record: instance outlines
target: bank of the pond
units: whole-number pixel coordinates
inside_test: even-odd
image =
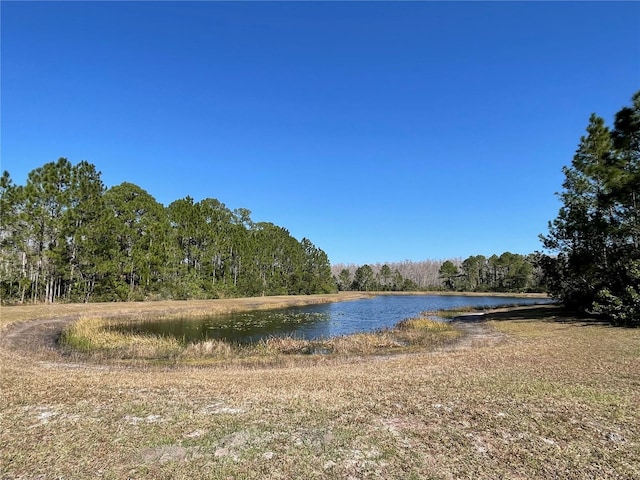
[[[444,296],[460,296],[477,297],[482,296],[505,297],[530,298],[538,298],[542,299],[549,298],[548,294],[539,292],[484,292],[452,291],[405,291],[401,292],[391,291],[373,291],[369,292],[362,292],[374,295],[403,295],[410,296],[421,295]]]
[[[30,355],[36,352],[40,355],[55,356],[59,354],[58,342],[62,330],[82,318],[87,319],[94,318],[97,323],[103,321],[143,321],[147,319],[163,318],[168,319],[190,317],[196,318],[208,315],[221,315],[237,312],[249,312],[279,309],[295,306],[318,305],[388,295],[392,292],[343,292],[336,294],[304,296],[282,296],[233,299],[120,303],[43,305],[3,307],[0,319],[0,345]],[[426,339],[411,342],[389,338],[389,331],[342,336],[329,342],[306,341],[290,337],[268,338],[258,343],[263,353],[349,352],[358,353],[380,351],[385,348],[392,350],[405,350],[417,345],[426,346]],[[227,342],[208,341],[191,347],[187,356],[211,356],[225,357],[233,350]],[[165,342],[154,342],[163,346],[159,350],[164,352],[161,356],[165,358],[184,356],[184,346],[169,345]],[[143,351],[153,343],[146,339],[137,338],[120,344],[128,343],[128,357],[134,351]],[[433,347],[450,342],[453,334],[439,335],[450,338],[429,339]],[[91,342],[81,341],[74,346],[88,352]],[[404,295],[417,295],[450,294],[446,292],[413,293]],[[143,356],[152,357],[157,349],[153,347]],[[245,357],[248,350],[235,348],[234,356],[240,350]]]
[[[76,321],[65,327],[62,333],[60,343],[64,351],[86,361],[132,363],[148,362],[173,365],[188,364],[212,365],[222,362],[242,362],[248,365],[258,365],[279,364],[281,355],[297,357],[311,355],[336,356],[348,356],[387,355],[420,351],[431,351],[451,345],[463,335],[463,331],[449,324],[422,317],[405,319],[392,328],[378,331],[311,340],[296,338],[290,336],[280,337],[276,336],[265,338],[257,342],[243,344],[216,339],[196,342],[182,342],[173,336],[145,335],[123,331],[119,323],[106,319],[86,317]]]
[[[38,320],[47,320],[55,318],[79,318],[80,316],[95,315],[106,317],[135,317],[139,318],[157,316],[219,314],[265,309],[271,309],[345,301],[371,297],[375,295],[367,292],[342,292],[334,294],[302,295],[290,295],[200,300],[176,300],[129,302],[89,303],[72,303],[9,305],[0,305],[0,332],[11,324],[22,322]]]

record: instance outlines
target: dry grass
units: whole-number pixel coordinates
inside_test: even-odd
[[[385,357],[370,356],[332,361],[297,361],[297,357],[278,368],[229,364],[224,368],[140,366],[127,367],[55,362],[0,344],[2,402],[0,408],[0,479],[64,478],[69,479],[101,478],[286,479],[296,478],[447,479],[469,478],[544,479],[640,479],[640,329],[619,329],[565,317],[554,309],[533,308],[490,316],[490,326],[506,335],[506,340],[485,347]],[[3,324],[13,322],[2,308]]]
[[[61,343],[72,350],[97,356],[102,359],[111,358],[128,359],[126,358],[139,359],[173,358],[183,352],[184,347],[176,338],[158,336],[126,334],[118,330],[110,328],[111,323],[100,317],[83,317],[71,323],[62,332]]]
[[[212,357],[224,357],[222,358],[230,357],[233,353],[233,347],[227,342],[221,340],[212,340],[208,340],[196,343],[187,344],[182,353],[182,357],[186,359],[194,359]]]
[[[290,336],[266,338],[254,344],[242,344],[229,343],[222,340],[210,340],[194,343],[183,343],[172,337],[153,335],[139,335],[125,331],[121,327],[144,319],[113,319],[97,317],[83,317],[63,327],[60,343],[66,350],[80,360],[105,362],[116,361],[121,364],[126,361],[138,365],[144,360],[164,363],[196,365],[201,359],[203,364],[211,365],[211,360],[242,360],[244,365],[255,364],[266,367],[271,359],[278,365],[282,365],[281,355],[307,355],[312,354],[333,355],[368,355],[396,353],[439,348],[452,342],[462,334],[449,324],[420,317],[401,321],[396,328],[318,340],[306,340]]]
[[[450,324],[437,321],[435,321],[425,316],[422,317],[412,318],[401,321],[398,325],[399,330],[416,330],[434,332],[448,332],[452,330]]]

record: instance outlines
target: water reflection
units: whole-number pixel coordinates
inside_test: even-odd
[[[241,343],[251,343],[273,336],[291,336],[310,340],[370,331],[392,327],[403,319],[418,315],[425,311],[474,306],[481,307],[495,307],[503,305],[526,305],[548,303],[546,299],[527,299],[512,297],[503,297],[435,296],[431,295],[401,296],[390,295],[358,300],[266,311],[256,311],[214,316],[206,318],[150,321],[125,327],[129,331],[144,334],[156,334],[173,336],[188,342],[210,339],[220,339]]]

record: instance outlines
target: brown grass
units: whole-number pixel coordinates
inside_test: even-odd
[[[67,347],[75,351],[88,354],[98,355],[100,359],[113,358],[124,359],[128,358],[141,359],[173,358],[182,353],[185,348],[176,338],[168,337],[141,335],[130,335],[114,329],[109,328],[110,322],[98,317],[83,317],[71,323],[63,329],[61,343]],[[206,350],[211,350],[208,346],[204,346]]]
[[[480,347],[409,355],[352,357],[339,361],[300,361],[295,357],[278,368],[229,364],[224,368],[150,366],[126,367],[56,361],[9,347],[4,339],[13,329],[5,329],[0,340],[1,389],[0,420],[0,479],[64,478],[69,479],[104,478],[285,479],[293,478],[452,479],[464,478],[504,479],[640,479],[640,329],[620,329],[565,316],[555,309],[537,307],[492,315],[489,326],[504,335],[505,340]],[[2,325],[18,321],[21,314],[10,315],[2,308]],[[105,313],[97,310],[83,313],[88,316]],[[71,316],[65,306],[59,315]],[[43,319],[57,314],[54,308]]]
[[[83,317],[68,323],[62,330],[60,343],[67,352],[74,355],[76,359],[101,362],[116,361],[121,364],[128,360],[137,365],[144,361],[196,365],[200,359],[204,364],[211,365],[211,360],[241,360],[246,365],[254,363],[264,367],[273,359],[277,365],[283,364],[280,355],[301,355],[318,354],[334,356],[388,354],[414,351],[419,348],[432,350],[450,344],[460,336],[461,332],[449,324],[420,317],[403,320],[395,328],[318,340],[306,340],[289,336],[267,338],[253,344],[238,344],[217,340],[209,340],[196,343],[183,343],[172,337],[153,335],[138,335],[124,330],[119,327],[145,320],[140,318],[113,319],[98,317]],[[162,317],[170,318],[173,313]]]

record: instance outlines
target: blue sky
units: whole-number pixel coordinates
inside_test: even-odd
[[[640,87],[640,2],[179,2],[1,2],[2,25],[1,92],[2,170],[8,170],[16,183],[25,184],[27,172],[59,157],[95,163],[108,187],[127,181],[139,185],[165,205],[189,195],[195,199],[216,198],[231,208],[249,208],[254,221],[268,221],[287,228],[295,238],[307,237],[328,254],[332,263],[368,263],[451,258],[508,251],[526,254],[542,248],[538,238],[561,206],[554,194],[562,188],[562,166],[569,164],[592,111],[612,122],[614,115]]]

